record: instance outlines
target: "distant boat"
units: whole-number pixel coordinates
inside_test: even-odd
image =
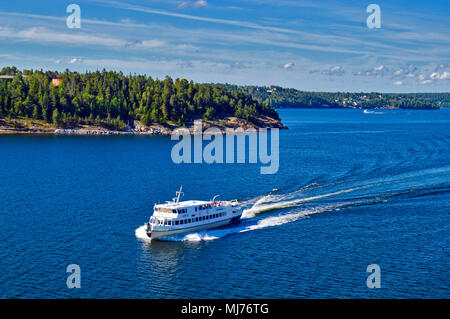
[[[183,193],[181,186],[174,199],[163,204],[154,205],[154,211],[146,227],[146,233],[149,238],[153,239],[208,229],[215,228],[239,221],[243,212],[238,207],[238,201],[215,201],[216,196],[210,201],[189,200],[180,202],[180,199]]]
[[[379,112],[373,111],[366,109],[364,109],[363,113],[368,114],[384,114],[384,112]]]

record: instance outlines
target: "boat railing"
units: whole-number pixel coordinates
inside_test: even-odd
[[[214,207],[229,206],[227,205],[235,206],[239,203],[238,202],[237,200],[234,200],[230,201],[214,201],[213,205]]]

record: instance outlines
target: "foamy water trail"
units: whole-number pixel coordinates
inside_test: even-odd
[[[340,207],[349,205],[353,203],[341,203],[343,204],[329,205],[309,209],[305,209],[295,212],[277,216],[272,216],[259,220],[255,223],[250,223],[248,222],[232,227],[225,228],[193,233],[178,237],[168,237],[163,240],[170,241],[185,241],[192,242],[207,241],[222,238],[229,235],[263,229],[265,228],[278,226],[296,221],[300,219],[306,218],[311,215],[333,210],[339,210]]]
[[[277,226],[296,221],[300,219],[305,218],[311,215],[322,213],[328,211],[335,210],[339,210],[339,207],[346,206],[350,203],[344,203],[342,204],[330,205],[308,209],[306,209],[296,212],[277,216],[273,216],[265,218],[260,220],[255,224],[251,225],[240,231],[240,232],[244,232]]]
[[[357,187],[325,194],[319,195],[303,198],[292,200],[284,201],[280,201],[269,204],[263,204],[266,202],[272,201],[268,198],[272,195],[265,196],[260,200],[255,203],[250,209],[246,209],[243,211],[242,218],[253,218],[256,214],[282,208],[294,207],[302,203],[315,200],[337,195],[347,193],[366,188],[373,186],[371,185],[367,185],[365,186]]]

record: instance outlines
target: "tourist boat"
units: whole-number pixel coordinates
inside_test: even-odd
[[[238,201],[216,201],[217,195],[212,200],[208,201],[191,200],[187,201],[180,201],[183,192],[181,186],[174,199],[163,204],[155,204],[153,213],[146,227],[146,232],[149,238],[152,239],[199,231],[223,226],[232,223],[237,222],[241,219],[242,211],[238,207]]]

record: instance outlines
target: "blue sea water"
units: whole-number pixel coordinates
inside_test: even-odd
[[[276,175],[260,175],[260,164],[173,164],[170,155],[175,142],[166,137],[114,136],[108,137],[0,136],[0,298],[448,298],[450,278],[449,242],[450,220],[450,110],[426,111],[391,110],[365,114],[360,110],[281,109],[279,114],[289,129],[280,132],[280,167]],[[242,203],[245,217],[240,224],[221,229],[191,234],[161,242],[145,240],[142,227],[149,218],[154,203],[169,200],[182,183],[186,199],[208,199],[219,193],[222,199],[237,199]],[[77,263],[81,269],[81,289],[68,289],[66,266]],[[369,264],[378,264],[381,270],[381,289],[369,289],[366,284]]]

